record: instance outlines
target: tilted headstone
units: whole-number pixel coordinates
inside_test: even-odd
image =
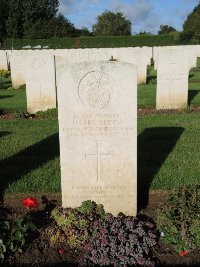
[[[5,50],[0,50],[0,69],[7,70],[8,70],[8,65],[7,54]]]
[[[91,200],[103,204],[106,211],[116,215],[121,212],[127,215],[136,215],[137,197],[137,184],[136,180],[137,156],[137,68],[133,65],[124,63],[112,62],[88,62],[77,64],[63,64],[67,60],[56,56],[56,71],[58,102],[60,147],[62,199],[63,207],[76,207],[86,200]]]
[[[186,54],[184,57],[182,51],[174,50],[170,49],[166,50],[160,51],[158,58],[157,82],[156,109],[179,109],[187,107],[188,99],[188,81],[189,67],[188,69],[189,60]]]
[[[27,106],[27,111],[31,113],[35,113],[38,111],[44,111],[48,109],[56,108],[56,94],[55,71],[55,67],[54,56],[49,54],[37,51],[32,53],[28,55],[27,62],[26,84]]]

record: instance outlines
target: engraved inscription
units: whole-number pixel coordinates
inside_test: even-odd
[[[100,200],[101,198],[105,199],[105,201],[109,201],[113,199],[120,200],[126,199],[128,201],[133,199],[135,195],[129,192],[129,190],[130,188],[126,186],[112,185],[108,186],[98,186],[100,185],[92,186],[83,186],[79,185],[81,186],[72,186],[71,191],[70,198],[75,199],[79,198],[82,199],[90,199],[95,198]]]
[[[96,153],[89,154],[85,154],[85,158],[89,157],[87,156],[92,156],[96,157],[96,179],[97,181],[101,180],[101,158],[105,156],[109,156],[111,154],[106,153],[102,153],[100,152],[100,148],[101,140],[96,140]]]
[[[114,92],[114,87],[111,81],[111,78],[106,73],[98,71],[93,71],[88,73],[81,79],[81,80],[78,87],[78,94],[81,101],[84,104],[95,109],[102,109],[106,107],[110,102]]]
[[[98,138],[107,137],[111,137],[118,136],[127,137],[131,135],[134,127],[126,125],[123,117],[119,114],[106,114],[108,113],[102,114],[91,114],[85,113],[87,114],[73,114],[71,123],[68,125],[70,126],[66,128],[66,135],[70,137],[94,137]]]

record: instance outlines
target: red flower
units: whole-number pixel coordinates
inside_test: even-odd
[[[63,255],[64,254],[64,250],[63,249],[59,249],[58,252],[59,254]]]
[[[31,208],[35,208],[38,207],[38,203],[37,199],[33,198],[31,198],[27,197],[28,198],[24,198],[22,201],[23,206],[24,206],[29,209]]]
[[[190,252],[187,250],[185,251],[183,251],[179,252],[179,256],[184,256],[188,254]]]

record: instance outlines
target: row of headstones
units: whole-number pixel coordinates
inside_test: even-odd
[[[56,69],[54,60],[54,56],[61,56],[65,57],[65,62],[69,64],[72,63],[91,62],[100,61],[109,61],[107,60],[125,62],[135,64],[138,66],[138,83],[146,82],[147,67],[150,63],[152,55],[152,48],[146,47],[140,48],[125,48],[103,49],[68,49],[46,50],[24,50],[4,51],[4,69],[6,64],[10,64],[12,82],[12,86],[16,88],[23,84],[26,84],[27,100],[27,110],[32,113],[50,108],[56,108],[56,84],[55,75]],[[0,62],[3,55],[3,51],[0,52]]]
[[[129,63],[137,65],[138,70],[137,83],[142,83],[146,81],[147,69],[147,65],[149,64],[152,56],[154,60],[154,68],[158,69],[157,82],[156,109],[172,109],[183,108],[187,106],[188,94],[188,74],[190,69],[196,66],[197,57],[200,56],[200,45],[194,45],[192,46],[179,46],[157,47],[152,48],[148,47],[138,48],[115,48],[111,49],[107,48],[101,49],[68,49],[46,50],[40,50],[0,51],[0,68],[7,69],[10,64],[12,82],[14,89],[26,83],[27,87],[27,110],[32,113],[50,108],[56,108],[56,91],[55,68],[54,56],[64,56],[67,64],[74,63],[101,61],[106,61],[110,60]]]
[[[99,203],[103,204],[106,211],[116,215],[121,212],[127,215],[136,215],[137,207],[137,83],[138,77],[136,65],[113,61],[101,62],[85,62],[74,64],[69,64],[66,57],[60,56],[56,56],[56,73],[59,127],[61,172],[61,182],[63,207],[76,207],[80,205],[82,201],[89,199]],[[172,50],[167,50],[160,53],[158,60],[158,69],[159,67],[159,59],[164,65],[163,70],[164,76],[163,81],[170,83],[172,77],[178,83],[183,80],[183,77],[189,69],[188,57],[182,56],[180,51]],[[47,68],[54,68],[53,58],[47,55],[42,57],[36,57],[35,61],[31,61],[31,76],[35,71],[35,83],[32,89],[44,80],[48,82],[53,73]],[[169,68],[165,68],[167,62]]]

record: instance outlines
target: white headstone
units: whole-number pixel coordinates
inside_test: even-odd
[[[134,48],[114,48],[113,51],[114,58],[118,61],[121,62],[131,63],[132,64],[137,65],[138,69],[138,84],[142,83],[146,83],[147,71],[147,66],[150,62],[151,59],[149,50],[145,51],[146,49],[144,48],[136,47]]]
[[[4,50],[6,51],[7,59],[8,69],[10,69],[10,61],[12,50]]]
[[[189,60],[186,54],[184,57],[182,51],[174,50],[170,49],[166,50],[160,52],[158,58],[157,84],[156,107],[158,109],[179,109],[187,107],[188,97],[188,81],[189,67],[188,69]]]
[[[121,212],[127,215],[136,215],[137,197],[137,184],[136,180],[137,156],[137,71],[134,65],[124,63],[108,62],[92,62],[68,65],[62,65],[66,60],[62,58],[56,57],[57,70],[56,68],[58,103],[60,147],[61,167],[62,201],[64,207],[77,207],[85,200],[91,200],[104,205],[106,211],[116,215]]]
[[[71,64],[80,62],[80,58],[79,53],[80,49],[68,49],[67,56],[68,60],[68,64]]]
[[[82,49],[63,49],[62,52],[55,50],[54,55],[57,56],[62,56],[66,55],[65,61],[69,63],[68,64],[84,62],[95,62],[112,60],[120,62],[129,63],[136,65],[137,65],[138,69],[138,83],[144,83],[146,82],[147,72],[147,65],[149,65],[151,60],[152,54],[152,48],[146,47],[141,48],[139,47],[134,48],[130,47],[128,48],[104,48]]]
[[[45,53],[37,51],[38,52],[32,52],[32,54],[28,56],[27,63],[26,84],[27,106],[27,111],[31,113],[35,113],[38,111],[44,111],[49,109],[56,108],[56,94],[55,71],[55,64],[53,55],[49,55]]]
[[[182,57],[186,56],[187,57],[188,57],[189,62],[188,66],[189,70],[194,67],[196,67],[197,59],[197,52],[195,47],[188,45],[184,45],[180,46],[173,46],[155,47],[153,49],[153,53],[154,65],[154,69],[157,70],[158,66],[158,57],[161,51],[170,50],[174,50],[181,51],[182,53]]]
[[[0,69],[7,70],[8,70],[8,65],[7,54],[5,50],[0,50]]]
[[[112,51],[108,48],[92,48],[94,49],[90,49],[89,54],[89,61],[107,61],[111,58],[110,51]]]
[[[79,54],[80,60],[80,62],[88,62],[89,61],[89,57],[90,51],[92,49],[88,49],[87,48],[83,49],[78,49],[80,50]]]
[[[10,59],[11,76],[12,82],[12,86],[13,88],[17,88],[21,85],[25,84],[26,82],[26,74],[27,68],[26,66],[27,54],[31,52],[30,51],[22,50],[14,50],[11,52]]]
[[[144,51],[148,60],[148,65],[152,64],[151,63],[151,59],[153,58],[153,47],[145,47],[147,46],[141,48],[144,50]]]

